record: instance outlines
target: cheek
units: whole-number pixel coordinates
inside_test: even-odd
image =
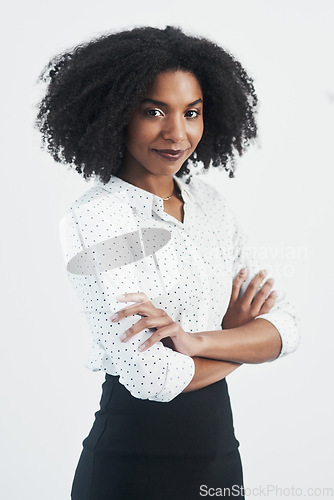
[[[193,145],[196,147],[197,145],[200,141],[203,135],[204,129],[204,125],[203,121],[198,122],[200,123],[196,123],[190,132],[191,137]]]
[[[156,127],[152,124],[154,123],[144,122],[140,120],[133,120],[128,127],[126,139],[126,146],[128,150],[137,150],[145,148],[145,146],[149,146],[152,141],[156,138],[157,132]]]

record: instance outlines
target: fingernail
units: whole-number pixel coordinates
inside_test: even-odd
[[[123,294],[118,296],[117,295],[116,300],[120,300],[124,299],[126,294]]]
[[[145,349],[146,345],[146,343],[142,344],[141,346],[139,346],[138,350],[141,351],[143,351]]]
[[[273,291],[272,294],[273,296],[277,297],[278,296],[278,292],[277,291]]]
[[[123,341],[127,338],[127,334],[125,332],[121,334],[119,338],[120,338],[121,341]]]
[[[118,313],[114,313],[110,318],[111,321],[115,321],[113,320],[117,319],[118,315]]]
[[[267,275],[267,271],[265,270],[261,270],[259,274],[261,278],[262,277],[265,277]]]
[[[274,281],[272,278],[271,278],[267,280],[267,282],[269,285],[273,285]]]
[[[246,273],[247,269],[246,267],[245,267],[241,269],[239,273],[239,275],[244,275]]]

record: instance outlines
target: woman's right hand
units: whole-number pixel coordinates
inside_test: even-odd
[[[247,276],[248,272],[247,268],[243,268],[236,276],[233,281],[231,296],[228,308],[222,322],[222,329],[228,329],[235,328],[251,321],[261,314],[268,313],[275,303],[277,295],[276,291],[270,291],[274,283],[273,279],[267,279],[259,291],[258,288],[267,274],[265,270],[260,271],[249,283],[243,295],[239,297],[240,290],[243,283]]]

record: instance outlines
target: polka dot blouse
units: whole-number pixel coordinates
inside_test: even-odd
[[[168,402],[182,392],[194,375],[193,358],[169,349],[159,342],[143,353],[137,349],[152,333],[153,329],[146,329],[124,344],[119,338],[122,333],[140,319],[139,315],[123,318],[117,323],[110,320],[112,314],[130,303],[118,303],[115,297],[128,292],[144,292],[155,306],[164,309],[173,320],[179,322],[184,330],[191,333],[221,329],[221,324],[229,302],[233,278],[242,267],[247,266],[249,270],[248,277],[242,288],[242,294],[249,282],[261,268],[247,247],[247,242],[225,200],[216,189],[195,175],[189,184],[174,176],[184,200],[184,219],[183,223],[164,211],[163,199],[151,193],[113,176],[107,184],[98,181],[74,202],[60,223],[61,244],[69,278],[77,294],[88,321],[92,341],[91,350],[86,366],[94,371],[102,370],[112,375],[119,375],[121,383],[137,398]],[[275,305],[269,313],[257,316],[269,320],[278,330],[282,339],[281,357],[293,351],[299,343],[293,306],[279,292]]]

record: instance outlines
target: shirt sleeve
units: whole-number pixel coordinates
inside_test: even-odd
[[[285,293],[275,287],[275,290],[278,294],[273,308],[267,313],[259,315],[255,319],[261,318],[265,319],[273,324],[279,332],[282,343],[281,351],[278,357],[282,357],[294,351],[297,347],[300,341],[298,326],[299,319],[294,306],[288,299]],[[249,246],[248,238],[242,229],[234,213],[226,207],[225,201],[225,212],[226,210],[232,229],[233,261],[233,280],[236,275],[243,267],[247,267],[248,271],[248,275],[240,290],[242,296],[250,282],[260,270],[264,268],[258,261],[254,249]],[[260,286],[261,287],[269,276],[266,276]]]
[[[145,329],[127,342],[121,342],[119,338],[122,333],[140,319],[139,314],[124,318],[119,322],[111,322],[110,316],[115,312],[131,304],[117,301],[117,296],[129,292],[143,292],[135,261],[122,265],[123,253],[117,243],[117,238],[101,239],[103,230],[94,217],[87,217],[88,212],[81,214],[79,209],[72,208],[60,222],[60,238],[68,277],[74,288],[80,301],[88,321],[95,354],[95,367],[98,360],[99,369],[111,374],[120,376],[120,381],[135,398],[164,402],[170,401],[183,391],[194,376],[195,368],[193,359],[166,347],[160,341],[142,353],[137,349],[152,333],[153,329]],[[130,237],[127,245],[136,245],[135,239]],[[95,219],[94,228],[91,219]]]

